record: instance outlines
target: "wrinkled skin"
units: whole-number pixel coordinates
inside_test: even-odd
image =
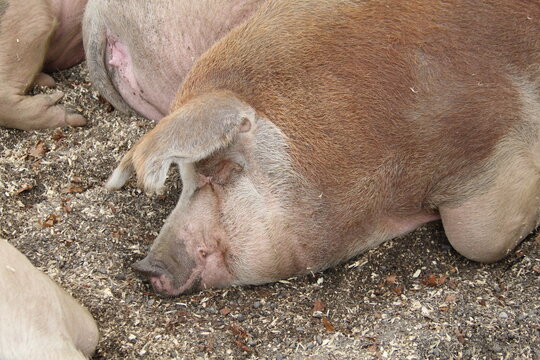
[[[0,238],[0,311],[2,318],[0,325],[0,359],[7,359],[82,360],[92,356],[98,343],[99,335],[96,323],[88,311],[47,276],[33,266],[25,256],[4,240]]]
[[[168,114],[126,154],[106,185],[111,189],[120,188],[135,171],[139,184],[152,194],[162,187],[172,162],[179,165],[183,186],[180,198],[146,258],[133,267],[149,277],[156,291],[167,296],[201,289],[242,284],[258,284],[327,268],[440,217],[451,245],[466,258],[482,262],[494,262],[505,256],[540,223],[540,57],[540,3],[527,0],[428,1],[270,0],[246,23],[233,30],[199,59],[185,80]]]
[[[27,130],[63,126],[81,126],[87,122],[81,115],[68,113],[59,103],[64,94],[59,91],[45,95],[28,96],[27,92],[36,84],[55,87],[54,79],[41,71],[50,72],[68,68],[84,60],[84,52],[82,44],[81,22],[86,0],[0,0],[0,126]]]
[[[157,1],[137,0],[89,0],[83,23],[84,40],[86,56],[92,82],[101,94],[115,107],[124,112],[134,111],[150,119],[158,121],[168,113],[169,106],[175,95],[181,82],[197,58],[219,39],[250,16],[263,0],[161,0]]]

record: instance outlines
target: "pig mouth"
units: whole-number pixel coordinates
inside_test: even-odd
[[[183,293],[187,294],[192,293],[201,289],[202,277],[202,267],[194,267],[189,274],[189,276],[175,276],[162,264],[157,264],[154,262],[149,268],[148,263],[145,259],[132,265],[133,269],[139,273],[147,277],[150,281],[155,292],[164,296],[176,296]]]
[[[150,281],[153,287],[154,291],[162,295],[173,297],[182,294],[189,294],[194,292],[200,289],[201,281],[201,271],[193,271],[187,280],[184,284],[179,286],[175,284],[176,282],[172,277],[164,274],[158,275],[160,276],[150,277]]]

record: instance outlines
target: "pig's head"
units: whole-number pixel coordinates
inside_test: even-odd
[[[140,181],[147,191],[154,192],[163,185],[169,167],[173,162],[179,165],[183,186],[178,204],[167,220],[146,258],[134,265],[135,269],[149,277],[156,291],[168,295],[176,295],[189,291],[213,287],[224,287],[236,284],[258,284],[277,280],[295,274],[308,271],[310,260],[305,250],[308,245],[298,240],[305,236],[305,229],[293,224],[308,222],[299,221],[301,202],[295,194],[302,187],[300,179],[291,166],[284,135],[278,128],[248,105],[227,93],[212,93],[195,97],[165,118],[150,132],[144,136],[124,158],[109,180],[107,187],[117,188],[123,185],[134,169]],[[308,192],[300,191],[307,198]]]

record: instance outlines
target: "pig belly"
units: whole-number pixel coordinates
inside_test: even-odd
[[[107,40],[105,59],[108,72],[113,75],[113,81],[118,91],[126,102],[131,108],[135,109],[143,116],[156,121],[165,116],[165,110],[161,111],[145,98],[145,91],[140,85],[136,77],[128,47],[121,42],[108,35]]]

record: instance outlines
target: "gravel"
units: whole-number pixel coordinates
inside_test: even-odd
[[[540,239],[533,233],[514,252],[496,264],[484,265],[468,261],[451,249],[439,223],[430,224],[406,236],[387,243],[344,264],[324,272],[267,285],[205,291],[194,295],[166,298],[156,296],[147,283],[136,276],[129,266],[143,257],[178,197],[180,187],[173,169],[164,195],[150,198],[136,188],[133,180],[119,192],[108,192],[102,186],[120,158],[152,125],[150,121],[117,113],[92,89],[84,64],[55,75],[60,89],[66,92],[65,104],[89,118],[87,127],[25,132],[0,128],[0,236],[7,239],[90,310],[100,327],[101,339],[94,359],[483,359],[540,359]]]

